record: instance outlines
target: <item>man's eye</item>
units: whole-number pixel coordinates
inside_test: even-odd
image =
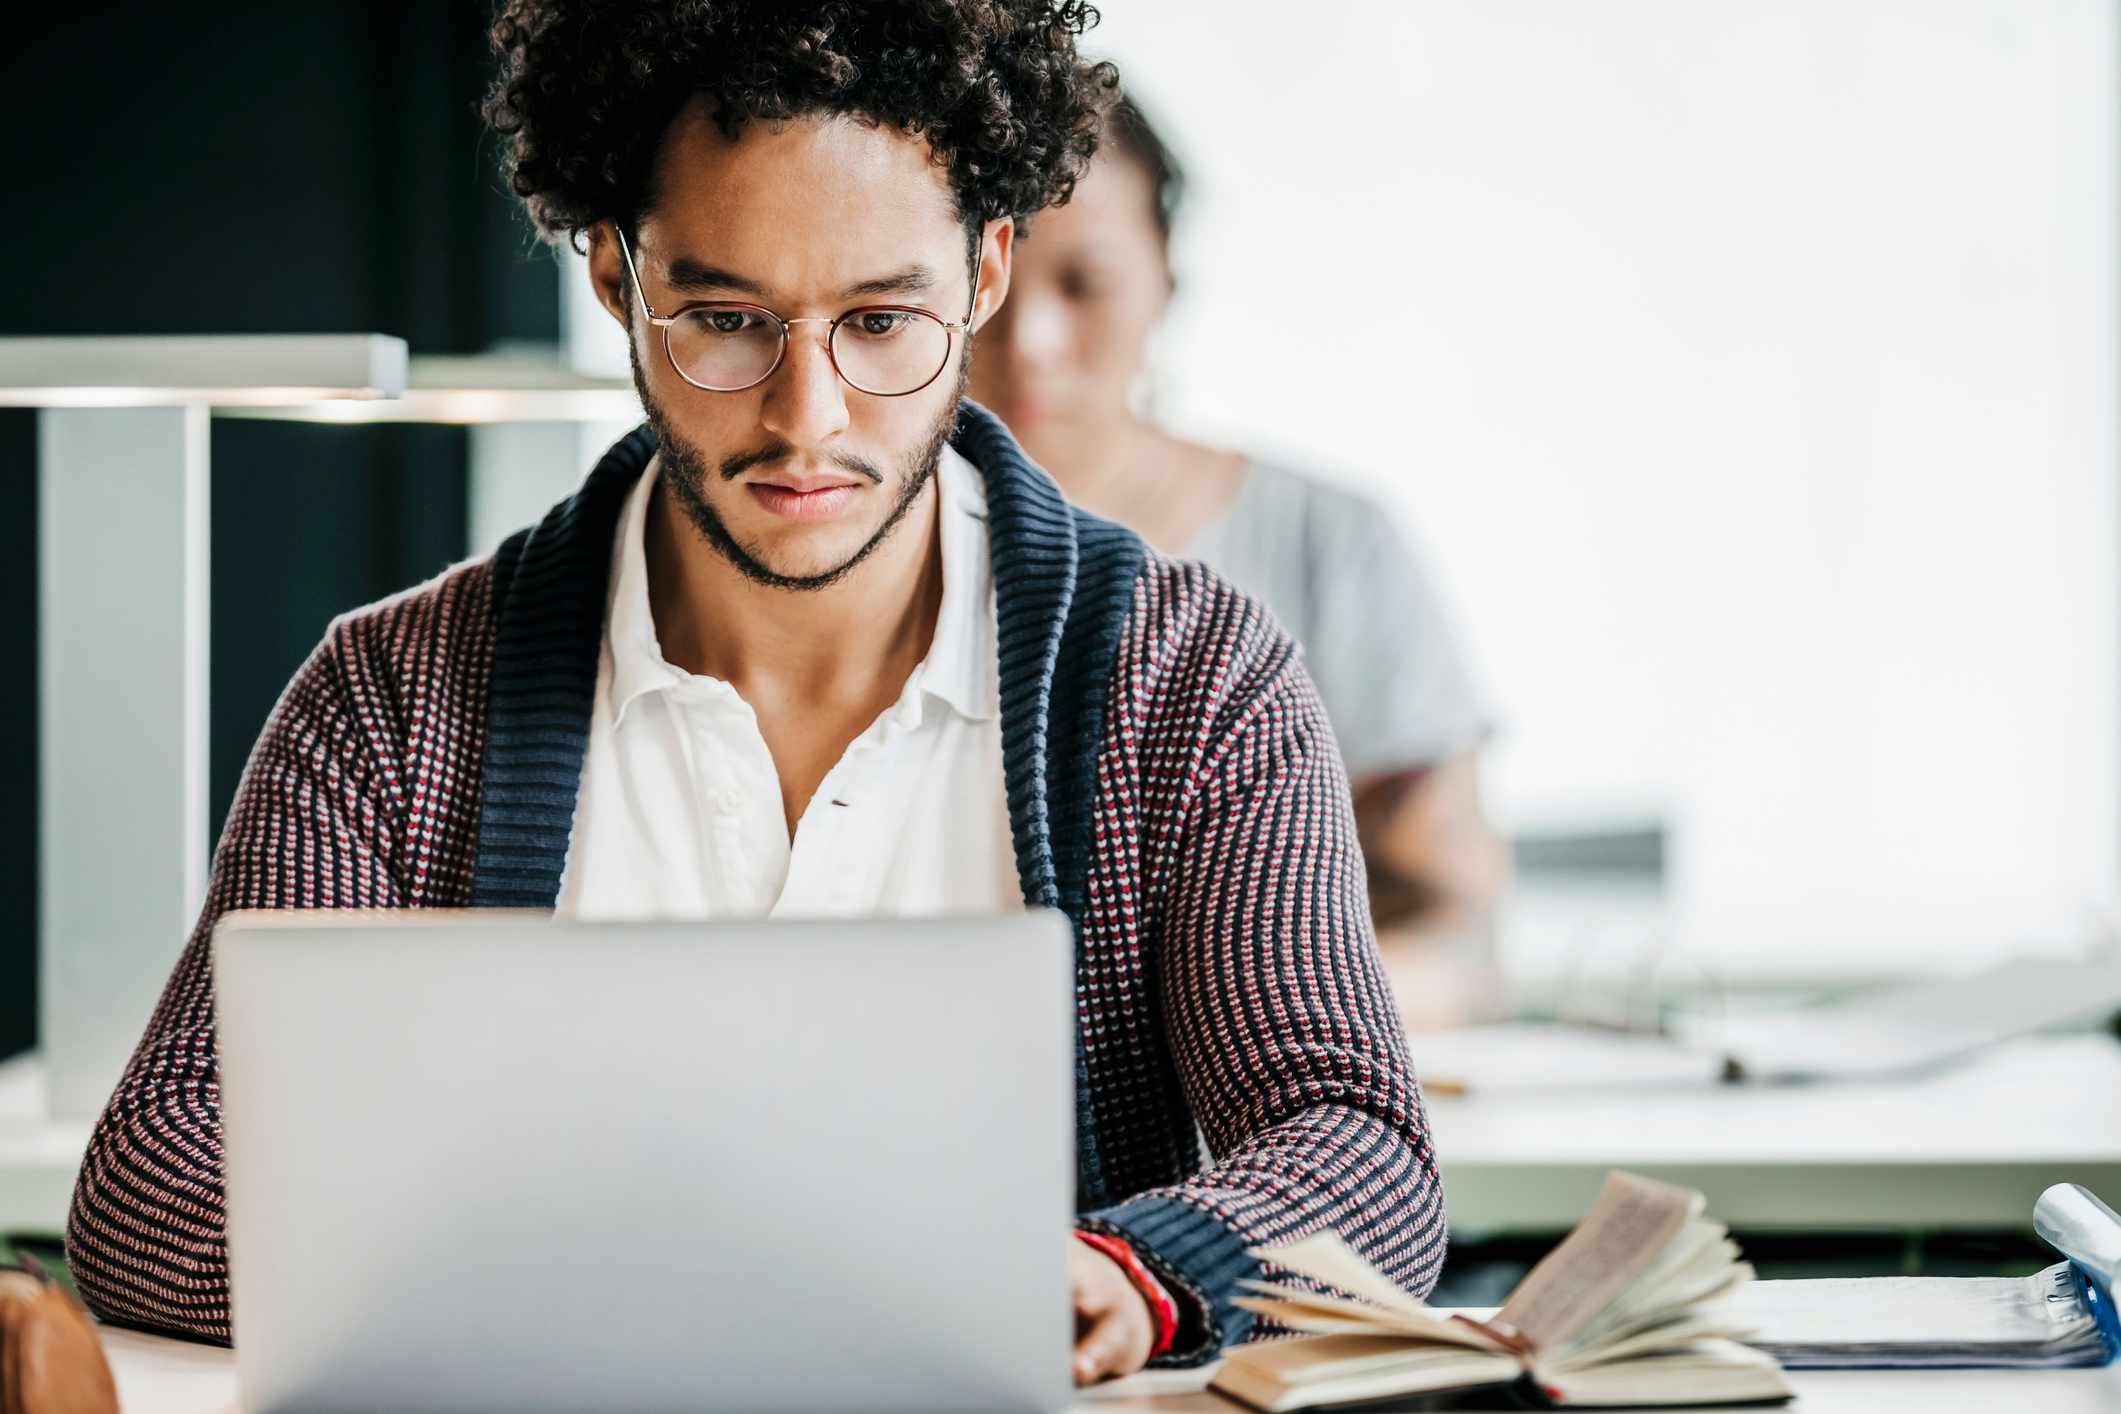
[[[733,310],[718,310],[708,312],[705,317],[709,327],[713,332],[726,335],[740,333],[745,329],[751,318],[746,312]]]
[[[885,337],[905,327],[913,317],[902,312],[886,311],[865,311],[859,315],[857,321],[859,332],[868,337]]]

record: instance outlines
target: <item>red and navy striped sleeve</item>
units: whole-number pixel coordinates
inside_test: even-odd
[[[1100,813],[1101,854],[1120,842],[1146,862],[1139,877],[1102,867],[1094,876],[1086,948],[1134,951],[1113,968],[1146,967],[1159,1006],[1143,1028],[1134,1069],[1148,1070],[1157,1032],[1211,1155],[1205,1168],[1091,1213],[1084,1224],[1123,1235],[1154,1269],[1189,1296],[1195,1326],[1173,1360],[1200,1360],[1250,1332],[1252,1316],[1231,1304],[1239,1279],[1262,1274],[1244,1249],[1333,1228],[1384,1273],[1418,1295],[1433,1287],[1446,1247],[1442,1192],[1401,1024],[1376,948],[1346,777],[1331,729],[1296,648],[1266,613],[1199,567],[1153,561],[1143,577],[1110,701],[1100,771],[1109,784]],[[1137,915],[1146,937],[1127,944],[1125,921]],[[1133,796],[1132,819],[1112,807]]]

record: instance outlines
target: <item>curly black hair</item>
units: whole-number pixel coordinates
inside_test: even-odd
[[[545,239],[579,246],[582,233],[608,218],[631,230],[655,198],[650,186],[655,152],[680,107],[702,94],[723,133],[732,138],[751,120],[779,120],[817,113],[848,114],[925,138],[954,191],[960,217],[970,226],[1007,215],[1025,220],[1038,210],[1065,202],[1095,149],[1118,79],[1112,65],[1081,59],[1075,41],[1099,16],[1082,0],[675,0],[643,4],[588,0],[504,0],[490,33],[504,66],[482,108],[487,124],[503,139],[503,173]]]

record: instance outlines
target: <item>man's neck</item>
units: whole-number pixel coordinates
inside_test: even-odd
[[[651,611],[664,657],[678,668],[727,681],[761,713],[780,703],[853,704],[894,700],[932,642],[942,594],[942,572],[938,523],[939,475],[932,478],[894,531],[846,577],[824,589],[796,590],[760,584],[743,573],[691,523],[659,475],[650,503],[645,536]]]

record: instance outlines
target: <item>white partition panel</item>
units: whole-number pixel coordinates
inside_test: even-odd
[[[93,1115],[104,1104],[143,1028],[202,902],[207,857],[209,414],[203,403],[177,407],[47,410],[41,414],[39,471],[41,740],[40,1019],[51,1115],[61,1119]]]

